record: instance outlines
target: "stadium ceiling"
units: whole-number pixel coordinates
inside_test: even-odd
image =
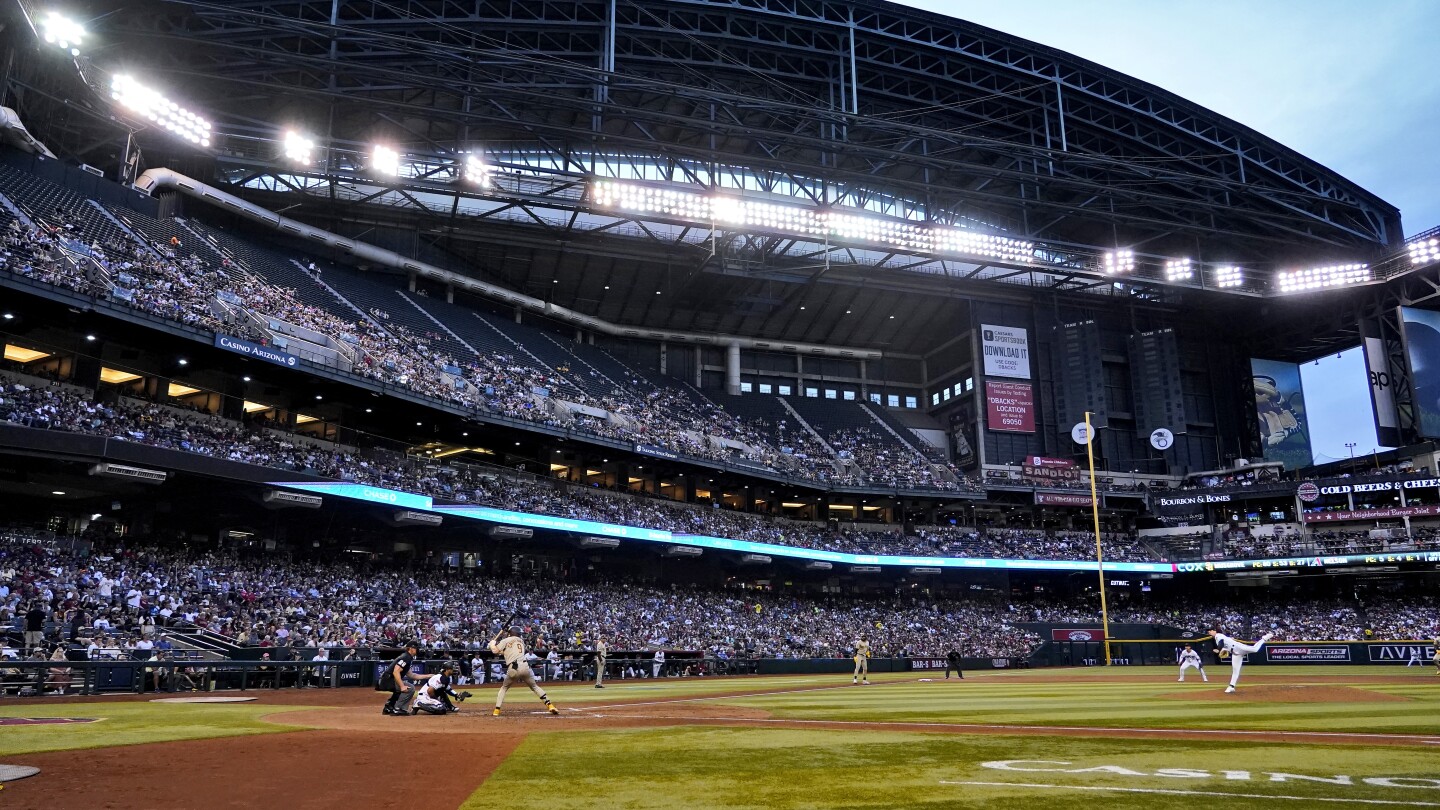
[[[1251,279],[1295,267],[1385,260],[1403,245],[1396,208],[1310,159],[1175,95],[1070,55],[963,21],[870,0],[236,0],[122,3],[93,0],[72,13],[90,12],[95,64],[159,84],[215,121],[215,147],[200,152],[141,131],[146,165],[170,165],[301,220],[353,236],[371,232],[399,250],[618,323],[919,350],[944,297],[1031,300],[1037,289],[1180,306],[1217,297],[1210,270],[1174,285],[1164,272],[1167,257],[1191,259],[1200,267],[1243,268]],[[594,185],[602,177],[656,193],[732,193],[762,204],[862,213],[909,224],[953,226],[1036,245],[1044,266],[853,243],[766,227],[720,227],[660,210],[597,209]],[[299,167],[282,157],[285,130],[303,132],[317,143],[315,162]],[[1122,279],[1104,273],[1108,250],[1133,250],[1142,272]],[[370,150],[379,142],[398,150],[402,164],[396,177],[376,177]],[[33,104],[66,94],[31,76]],[[473,155],[487,167],[484,182],[467,182],[465,167]],[[82,157],[95,137],[66,151]]]

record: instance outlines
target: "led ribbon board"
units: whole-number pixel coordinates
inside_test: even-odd
[[[920,566],[967,569],[993,569],[1093,571],[1097,568],[1095,561],[1065,561],[851,554],[699,535],[676,534],[669,531],[464,505],[434,506],[430,497],[357,484],[272,482],[268,485],[314,492],[333,496],[427,511],[475,520],[547,530],[581,533],[660,543],[678,543],[699,547],[861,565]],[[1106,562],[1105,567],[1109,571],[1170,573],[1176,570],[1171,563]]]
[[[428,511],[432,510],[433,502],[432,497],[366,485],[349,483],[311,482],[268,482],[268,486],[275,486],[387,505]]]

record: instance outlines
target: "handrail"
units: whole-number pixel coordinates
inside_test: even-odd
[[[747,349],[766,351],[789,351],[807,355],[878,361],[887,355],[875,350],[794,342],[783,340],[765,340],[735,335],[707,334],[637,326],[623,326],[580,313],[552,303],[459,274],[365,243],[343,237],[282,216],[207,184],[165,167],[146,170],[136,181],[133,187],[148,194],[170,188],[291,236],[298,236],[366,261],[411,272],[477,293],[600,333],[616,337],[715,346],[735,345]]]

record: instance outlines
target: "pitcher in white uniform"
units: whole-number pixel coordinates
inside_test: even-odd
[[[1245,655],[1259,651],[1267,641],[1273,637],[1273,633],[1265,633],[1254,645],[1248,645],[1221,632],[1217,628],[1207,631],[1216,643],[1217,651],[1222,660],[1229,657],[1232,668],[1232,676],[1228,686],[1224,691],[1229,694],[1235,692],[1243,665]]]

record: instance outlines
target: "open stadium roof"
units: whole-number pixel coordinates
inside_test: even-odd
[[[172,165],[293,217],[350,235],[366,234],[403,252],[617,323],[921,351],[950,298],[1028,300],[1036,288],[1180,305],[1197,296],[1264,295],[1385,279],[1404,248],[1397,209],[1341,176],[1248,128],[1152,86],[1065,53],[976,25],[887,3],[814,0],[486,0],[91,2],[88,41],[105,45],[80,67],[138,76],[212,120],[215,144],[204,150],[141,132],[146,165]],[[68,154],[115,148],[88,135],[77,115]],[[37,95],[73,92],[37,81]],[[382,165],[377,145],[393,151],[393,165]],[[296,139],[310,143],[297,161]]]

